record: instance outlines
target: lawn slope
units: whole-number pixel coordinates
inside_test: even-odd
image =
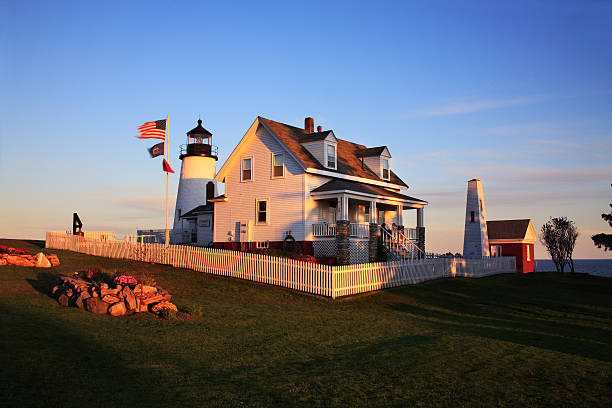
[[[447,279],[335,300],[303,294],[292,290],[169,267],[94,257],[55,249],[62,264],[49,270],[8,266],[0,266],[0,373],[0,406],[110,407],[115,406],[213,406],[226,407],[313,406],[318,407],[379,406],[383,407],[532,406],[612,406],[612,279],[576,274],[511,274],[478,279]],[[45,293],[58,274],[69,274],[95,265],[106,272],[137,273],[143,268],[168,290],[186,318],[172,321],[140,316],[117,318],[95,315],[73,308],[62,308]],[[41,250],[42,242],[0,240],[0,244],[27,248],[33,253]]]

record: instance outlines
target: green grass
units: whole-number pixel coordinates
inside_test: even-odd
[[[519,407],[612,406],[612,279],[589,276],[550,273],[501,275],[480,279],[447,279],[336,300],[317,297],[285,289],[159,265],[138,264],[55,250],[63,265],[50,270],[5,266],[0,267],[0,406],[96,407],[153,406],[222,406],[235,407],[304,406],[339,407],[366,406],[410,407],[507,406]],[[182,320],[166,320],[142,315],[119,318],[95,315],[73,308],[62,308],[45,293],[57,274],[69,274],[92,265],[111,273],[115,270],[137,273],[143,267],[174,295],[173,302],[193,314]],[[39,251],[41,243],[0,239],[0,243]]]

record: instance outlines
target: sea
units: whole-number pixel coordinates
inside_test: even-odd
[[[612,278],[612,259],[578,259],[574,260],[575,270],[577,272]],[[535,265],[535,272],[554,272],[556,269],[552,260],[545,259],[541,260],[536,260]],[[566,266],[565,272],[569,272],[569,266]]]

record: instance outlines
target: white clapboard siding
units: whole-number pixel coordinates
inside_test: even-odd
[[[448,277],[465,277],[476,278],[501,273],[511,273],[516,271],[515,257],[494,257],[479,259],[442,258],[352,265],[346,266],[331,266],[308,263],[285,258],[217,249],[175,245],[166,246],[155,243],[136,243],[113,241],[105,241],[66,234],[65,232],[46,232],[46,248],[74,251],[97,256],[171,265],[175,267],[190,269],[200,272],[232,277],[285,287],[305,292],[334,298],[397,286],[414,284],[429,280]]]
[[[304,182],[305,174],[301,166],[286,150],[277,139],[260,126],[251,134],[247,134],[248,144],[245,150],[236,161],[232,163],[225,178],[225,195],[228,201],[215,203],[214,242],[238,241],[236,223],[240,222],[246,226],[250,224],[250,231],[246,234],[242,234],[241,239],[253,242],[284,241],[286,231],[290,231],[297,241],[303,241],[305,236],[304,207]],[[272,153],[284,153],[285,171],[284,178],[272,178]],[[256,224],[256,200],[268,200],[268,224]],[[241,160],[247,157],[252,158],[252,180],[243,182],[241,178]]]

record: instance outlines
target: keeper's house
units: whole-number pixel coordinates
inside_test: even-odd
[[[379,233],[394,258],[421,257],[425,249],[425,228],[423,222],[423,209],[427,202],[407,195],[403,191],[409,188],[392,170],[392,157],[387,146],[368,147],[337,138],[332,130],[314,129],[314,119],[306,118],[302,129],[258,116],[215,177],[216,181],[225,183],[225,194],[208,201],[214,202],[214,244],[216,248],[241,249],[269,248],[297,245],[300,251],[317,257],[336,256],[339,264],[368,262],[376,259]],[[403,228],[403,210],[416,210],[416,228]],[[401,227],[390,231],[380,228],[381,223],[394,224]]]
[[[515,256],[516,262],[517,272],[528,273],[534,271],[534,244],[537,238],[535,231],[530,219],[521,219],[517,220],[505,220],[487,221],[488,240],[490,248],[490,252],[492,256]]]

